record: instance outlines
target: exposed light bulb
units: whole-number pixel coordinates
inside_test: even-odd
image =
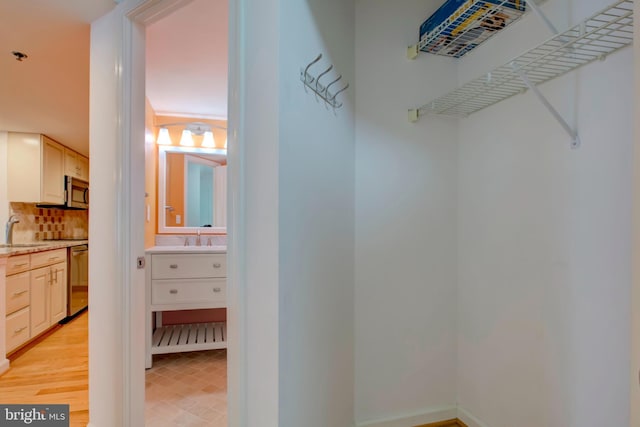
[[[215,142],[214,138],[213,133],[212,131],[208,131],[204,132],[204,137],[201,146],[204,147],[208,147],[212,148],[215,147]]]
[[[180,145],[185,146],[194,146],[194,142],[192,136],[192,134],[190,130],[185,129],[182,133],[182,136],[180,141]]]
[[[172,142],[167,128],[160,128],[158,135],[157,141],[156,141],[158,145],[172,145]]]

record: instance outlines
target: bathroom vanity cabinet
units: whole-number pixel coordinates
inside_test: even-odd
[[[152,367],[152,355],[200,350],[221,349],[227,346],[225,322],[216,322],[170,325],[162,325],[162,315],[163,311],[226,308],[226,248],[211,246],[176,247],[166,246],[158,246],[146,251],[146,302],[147,314],[146,337],[146,368]]]

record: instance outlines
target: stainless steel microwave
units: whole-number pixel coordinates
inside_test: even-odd
[[[89,183],[85,181],[69,176],[65,176],[65,207],[79,209],[88,209],[89,205]]]

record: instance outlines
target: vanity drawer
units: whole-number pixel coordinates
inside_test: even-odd
[[[31,268],[33,269],[66,261],[67,248],[45,251],[31,254]]]
[[[6,317],[6,350],[7,354],[27,341],[30,337],[30,309],[27,307]]]
[[[200,306],[204,306],[212,303],[221,305],[226,303],[226,279],[221,279],[220,278],[203,280],[193,279],[179,280],[164,280],[152,282],[151,301],[152,305],[175,304],[195,304]]]
[[[30,272],[26,271],[18,274],[7,276],[6,281],[6,314],[8,315],[29,305],[30,301]]]
[[[29,253],[24,255],[21,255],[9,257],[7,261],[6,270],[6,276],[29,270],[30,268],[30,257]]]
[[[214,277],[221,278],[226,277],[226,254],[152,254],[152,279],[202,278]]]

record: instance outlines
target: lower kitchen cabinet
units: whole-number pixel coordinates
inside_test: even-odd
[[[11,314],[6,317],[6,342],[7,352],[10,352],[25,343],[30,339],[30,308],[28,306],[20,310]]]
[[[31,336],[33,337],[47,330],[50,326],[55,324],[66,316],[66,263],[64,262],[49,266],[31,270],[31,302],[30,306],[31,332]]]
[[[10,353],[47,330],[58,322],[66,317],[67,307],[67,272],[66,249],[56,249],[24,255],[9,258],[7,265],[6,286],[6,350]]]
[[[30,271],[22,271],[29,266],[29,256],[20,258],[16,257],[13,262],[8,264],[9,269],[13,274],[7,276],[6,281],[6,344],[8,352],[28,341],[30,337],[30,315],[29,311],[30,299]]]

